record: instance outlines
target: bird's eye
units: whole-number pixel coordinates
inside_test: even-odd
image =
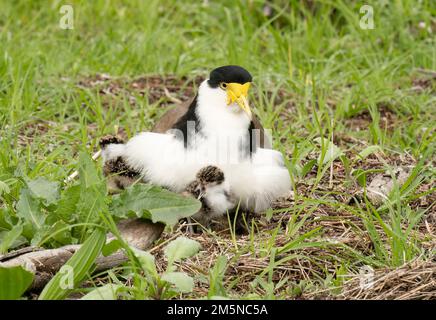
[[[227,87],[227,83],[223,82],[222,81],[219,85],[221,89],[226,90]]]

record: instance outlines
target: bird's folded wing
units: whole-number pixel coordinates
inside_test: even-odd
[[[145,180],[151,183],[163,186],[177,192],[183,191],[187,184],[195,179],[195,175],[203,164],[194,161],[190,161],[189,154],[187,154],[183,144],[183,140],[178,139],[170,134],[163,134],[148,132],[143,132],[132,138],[125,146],[124,157],[129,166],[142,173]]]

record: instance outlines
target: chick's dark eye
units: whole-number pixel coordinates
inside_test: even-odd
[[[219,84],[220,88],[225,90],[227,87],[227,83],[223,82],[222,82]]]

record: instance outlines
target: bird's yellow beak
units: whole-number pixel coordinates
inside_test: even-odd
[[[239,105],[242,110],[246,112],[249,117],[251,118],[251,111],[247,101],[248,91],[250,86],[250,82],[248,82],[244,84],[234,83],[227,83],[226,91],[227,93],[228,98],[227,103],[229,105],[235,102]]]

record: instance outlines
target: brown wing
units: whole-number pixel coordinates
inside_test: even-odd
[[[253,124],[255,129],[257,129],[260,131],[260,135],[259,146],[262,148],[271,149],[272,147],[272,145],[270,139],[271,139],[269,136],[265,135],[265,131],[262,125],[256,115],[253,114],[252,119]]]
[[[174,107],[166,112],[157,122],[151,131],[158,133],[164,133],[168,130],[172,128],[177,122],[187,111],[192,101],[188,101],[187,103],[179,104]],[[253,117],[252,121],[254,126],[254,129],[258,129],[260,132],[260,142],[259,146],[262,148],[266,148],[270,149],[272,147],[268,136],[267,138],[264,133],[264,129],[257,117],[253,113]]]
[[[178,104],[173,108],[167,111],[156,123],[152,130],[153,132],[160,133],[164,133],[173,127],[177,122],[187,111],[189,107],[190,103],[190,100],[188,103]]]

